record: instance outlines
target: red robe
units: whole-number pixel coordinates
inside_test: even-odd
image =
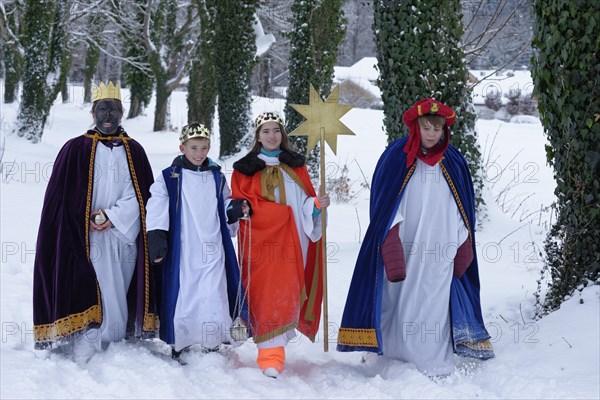
[[[252,208],[251,231],[248,230],[248,221],[240,219],[240,228],[238,232],[238,247],[243,254],[240,266],[242,270],[242,278],[248,300],[251,332],[256,343],[267,341],[291,329],[296,328],[313,342],[319,326],[323,288],[321,246],[321,240],[309,243],[305,265],[303,265],[303,257],[293,213],[290,206],[267,200],[261,184],[261,174],[266,174],[266,168],[249,176],[234,170],[231,181],[233,198],[248,200]],[[297,168],[288,167],[284,163],[280,164],[309,197],[316,196],[305,165]],[[250,255],[250,274],[248,274],[248,263]]]

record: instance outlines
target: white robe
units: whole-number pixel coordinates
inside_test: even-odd
[[[303,258],[303,265],[306,266],[307,255],[309,243],[318,241],[321,237],[322,231],[322,221],[321,214],[313,218],[314,204],[315,197],[309,197],[283,169],[281,169],[283,177],[285,192],[286,204],[292,208],[295,222],[301,246]],[[296,336],[295,328],[266,341],[256,344],[260,348],[271,348],[285,345]],[[279,159],[276,157],[269,157],[259,152],[258,157],[264,161],[268,165],[279,165]],[[280,203],[279,187],[275,187],[274,194],[277,203]]]
[[[457,249],[468,237],[468,233],[450,189],[439,164],[430,166],[417,159],[417,166],[406,187],[394,221],[391,226],[400,223],[399,235],[402,241],[405,256],[407,277],[403,282],[393,283],[384,278],[381,321],[382,347],[385,356],[413,363],[423,372],[433,375],[449,374],[454,370],[453,351],[450,327],[449,302],[454,260]]]
[[[217,205],[216,191],[214,177],[212,171],[194,171],[182,169],[182,190],[180,202],[181,210],[180,258],[179,273],[180,284],[174,317],[175,350],[179,351],[188,346],[198,344],[205,348],[213,348],[225,341],[233,342],[228,334],[232,321],[229,312],[224,254]],[[147,207],[147,231],[158,229],[169,231],[169,197],[162,172],[150,189],[151,195]],[[226,209],[230,202],[231,192],[225,181],[223,192]],[[235,235],[238,224],[228,225],[230,235]]]
[[[101,344],[121,340],[125,337],[128,312],[126,295],[135,269],[137,247],[135,242],[140,230],[140,218],[139,205],[131,178],[124,145],[111,148],[99,143],[96,147],[94,162],[94,178],[91,211],[103,209],[114,227],[105,232],[89,231],[90,247],[90,258],[96,274],[101,294],[103,319],[99,329],[91,329],[75,342],[75,353],[78,358],[85,359],[101,348]]]

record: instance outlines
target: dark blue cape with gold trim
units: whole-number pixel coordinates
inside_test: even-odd
[[[181,212],[180,201],[182,190],[182,166],[172,166],[163,170],[162,174],[169,194],[169,250],[162,268],[161,301],[159,313],[160,317],[160,338],[168,344],[175,344],[174,327],[173,322],[180,284],[179,278],[180,274],[181,222]],[[244,321],[248,321],[248,310],[243,287],[239,286],[240,280],[240,272],[232,240],[227,225],[227,221],[222,190],[225,183],[225,178],[218,168],[212,171],[216,187],[218,212],[220,224],[220,230],[224,254],[227,288],[230,316],[234,319],[239,315]]]
[[[371,351],[382,355],[382,340],[380,326],[383,282],[385,278],[380,248],[390,228],[404,193],[404,189],[417,163],[406,169],[406,154],[403,150],[409,136],[397,140],[388,146],[378,161],[372,181],[370,205],[370,223],[358,256],[343,315],[338,340],[337,350],[342,352],[353,351]],[[461,278],[452,277],[450,304],[452,335],[455,353],[480,358],[490,358],[494,356],[488,340],[490,336],[485,328],[481,311],[479,291],[480,289],[477,258],[475,250],[475,209],[473,185],[466,160],[454,147],[449,146],[441,162],[442,170],[453,194],[473,242],[474,260]]]

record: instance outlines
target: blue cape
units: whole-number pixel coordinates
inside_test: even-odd
[[[380,248],[390,228],[403,196],[405,187],[416,167],[416,160],[410,168],[406,168],[406,155],[404,148],[409,136],[397,140],[388,146],[380,158],[376,167],[372,182],[370,204],[370,223],[358,256],[343,315],[338,340],[337,351],[371,351],[382,355],[381,316],[382,290],[385,277]],[[451,286],[450,306],[452,335],[455,352],[460,355],[466,355],[479,358],[490,358],[494,356],[488,340],[490,337],[484,325],[480,306],[478,265],[475,247],[475,207],[473,185],[466,160],[451,144],[444,154],[441,164],[442,170],[455,199],[473,243],[474,260],[461,278],[453,276]]]
[[[160,311],[160,338],[168,344],[174,344],[175,340],[173,322],[179,289],[180,261],[181,207],[178,206],[181,195],[183,177],[181,166],[172,166],[163,170],[162,172],[169,196],[169,216],[170,220],[169,235],[169,249],[162,267],[162,283]],[[220,228],[224,253],[229,309],[230,314],[233,320],[241,313],[241,317],[244,321],[248,321],[247,310],[243,287],[239,286],[240,274],[233,243],[228,230],[222,191],[225,182],[225,178],[218,168],[212,170],[216,187],[218,213],[220,220]],[[236,301],[241,302],[236,310]],[[241,291],[238,299],[238,286]]]

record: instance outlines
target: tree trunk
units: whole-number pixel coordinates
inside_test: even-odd
[[[48,65],[52,24],[54,17],[54,2],[29,0],[25,6],[25,22],[28,35],[28,44],[25,48],[23,82],[23,91],[18,118],[17,131],[18,136],[24,137],[34,143],[40,142],[43,133],[43,129],[49,108],[48,103],[48,92],[46,80],[48,72]]]
[[[98,62],[100,57],[100,53],[98,47],[90,42],[88,46],[85,62],[84,71],[84,102],[88,103],[92,103],[92,80],[95,74]]]
[[[259,66],[259,75],[258,96],[268,98],[270,94],[271,88],[271,61],[269,57],[265,57],[261,59]]]
[[[217,94],[217,85],[213,66],[208,64],[208,61],[195,61],[191,67],[188,88],[188,122],[197,122],[203,124],[212,132],[212,128]]]
[[[8,104],[13,103],[16,99],[20,77],[20,62],[18,55],[13,49],[8,46],[4,46],[4,68],[5,72],[4,81],[4,102]]]
[[[156,83],[156,102],[154,124],[153,131],[161,131],[167,129],[168,115],[168,103],[170,92],[167,90],[166,83],[163,78],[157,78]]]
[[[142,104],[139,98],[133,94],[130,97],[129,111],[127,117],[129,119],[134,118],[140,115],[143,109]]]
[[[68,103],[69,101],[69,100],[68,80],[64,79],[64,81],[62,85],[61,92],[62,102],[64,103]]]
[[[244,2],[245,7],[238,7],[237,2],[223,1],[216,2],[216,25],[214,38],[215,50],[215,67],[217,76],[219,127],[221,143],[219,156],[222,157],[234,154],[240,149],[242,141],[251,129],[251,121],[250,117],[251,105],[250,86],[252,70],[255,64],[256,38],[253,27],[254,19],[254,14],[260,2],[254,0],[248,0]]]
[[[189,75],[188,87],[187,88],[187,96],[188,116],[187,114],[188,123],[193,122],[197,122],[205,125],[210,130],[211,128],[207,125],[207,121],[202,120],[202,112],[201,99],[203,91],[201,85],[202,68],[203,66],[199,56],[197,55],[191,64]]]

